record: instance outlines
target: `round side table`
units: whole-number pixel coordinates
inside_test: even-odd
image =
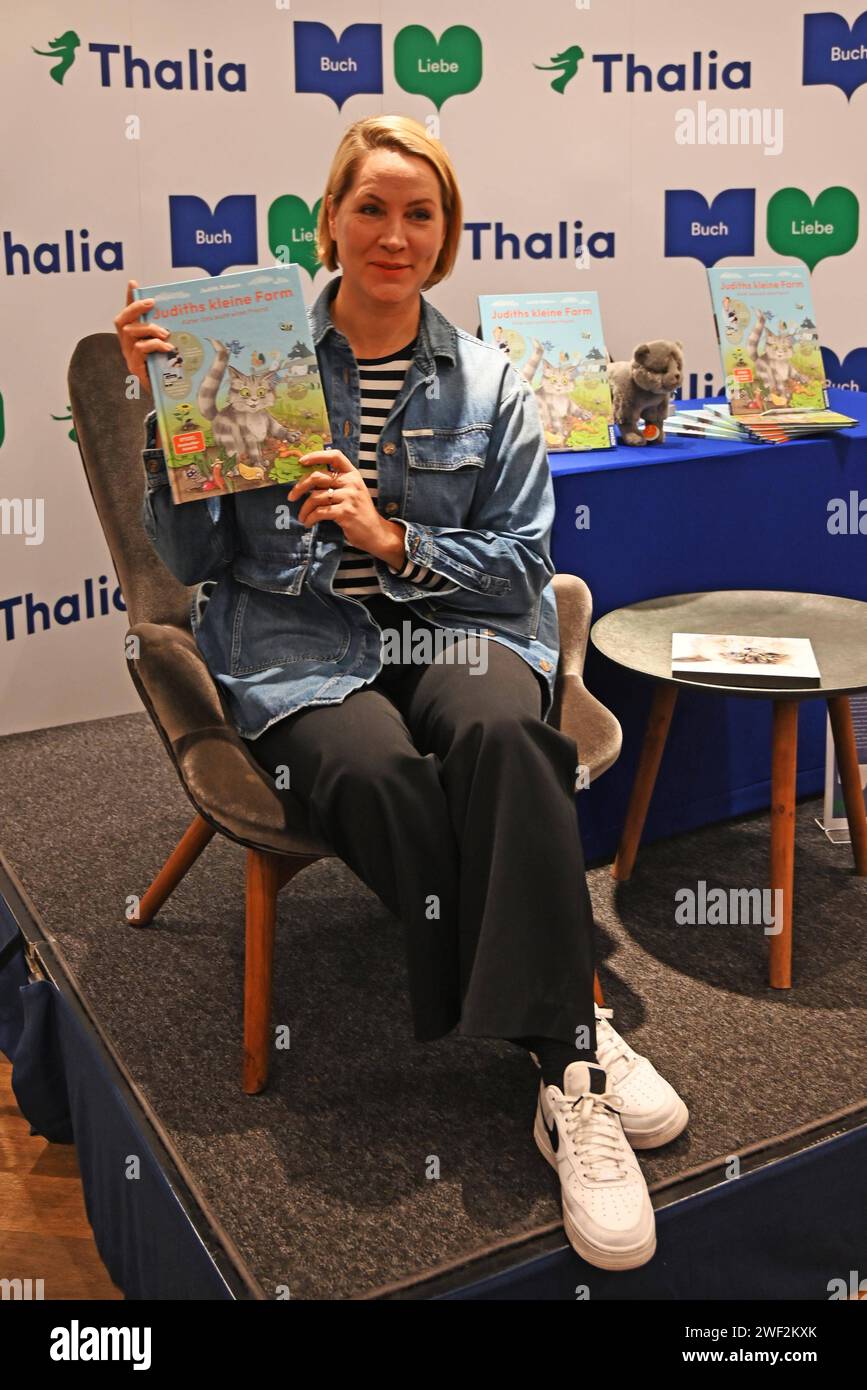
[[[780,989],[791,987],[795,804],[798,710],[801,700],[821,698],[827,702],[851,838],[856,873],[867,877],[867,826],[849,698],[850,694],[867,690],[867,602],[820,594],[757,590],[724,590],[673,595],[648,600],[614,610],[595,622],[590,635],[595,647],[613,662],[655,683],[656,687],[618,851],[610,873],[618,880],[630,879],[680,686],[741,698],[773,700],[770,875],[771,887],[782,891],[783,923],[780,933],[769,936],[769,984]],[[721,685],[671,675],[671,639],[674,632],[810,638],[821,676],[820,685],[790,688]]]

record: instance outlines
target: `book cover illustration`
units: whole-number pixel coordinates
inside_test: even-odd
[[[826,374],[821,355],[812,302],[809,272],[804,265],[710,267],[708,272],[717,336],[720,346],[726,394],[734,415],[748,416],[782,408],[820,410],[827,407]]]
[[[589,291],[478,296],[482,339],[500,348],[517,371],[530,382],[535,394],[547,446],[552,451],[572,451],[613,447],[615,443],[612,400],[607,373],[607,359],[596,292]]]
[[[742,684],[762,688],[789,688],[820,685],[820,674],[810,640],[806,638],[674,632],[672,636],[672,676],[711,684],[734,685]]]
[[[279,264],[269,267],[134,289],[135,299],[154,297],[155,305],[141,318],[168,328],[174,353],[152,352],[146,360],[174,502],[183,503],[219,494],[292,483],[306,473],[298,459],[332,443],[327,410],[302,292],[299,268],[294,264]]]

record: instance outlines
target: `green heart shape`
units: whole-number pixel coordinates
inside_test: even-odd
[[[429,96],[439,110],[450,96],[471,91],[479,84],[482,74],[482,45],[478,34],[466,25],[455,25],[444,31],[438,43],[430,29],[420,25],[410,25],[397,32],[394,43],[394,64],[396,81],[407,92]]]
[[[316,230],[321,198],[310,209],[303,199],[295,195],[282,195],[271,204],[268,211],[268,241],[270,250],[279,262],[297,264],[307,269],[312,278],[321,264],[316,253]]]
[[[826,188],[813,202],[803,190],[794,187],[781,189],[770,198],[767,208],[767,242],[777,252],[798,257],[812,270],[819,261],[830,256],[845,254],[856,244],[858,233],[859,209],[858,200],[852,191],[842,186]]]

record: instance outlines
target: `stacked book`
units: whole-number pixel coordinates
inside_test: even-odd
[[[856,425],[857,421],[829,409],[825,373],[813,306],[809,271],[801,262],[790,265],[711,267],[708,272],[717,338],[720,345],[726,393],[731,415],[746,432],[739,437],[766,442],[779,442]]]
[[[780,408],[746,416],[732,414],[728,405],[709,403],[698,409],[678,410],[664,420],[665,436],[675,435],[726,439],[757,443],[782,442],[799,438],[803,436],[849,428],[857,423],[856,419],[828,409],[807,410]]]

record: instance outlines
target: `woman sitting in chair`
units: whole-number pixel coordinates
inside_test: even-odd
[[[266,488],[210,497],[205,504],[174,505],[159,451],[150,449],[143,522],[161,559],[182,583],[201,585],[192,619],[197,641],[255,761],[306,804],[311,827],[403,923],[415,1038],[421,1042],[449,1034],[505,1038],[527,1050],[541,1072],[533,1137],[561,1180],[565,1229],[574,1248],[594,1266],[623,1270],[649,1261],[656,1247],[654,1212],[632,1147],[655,1147],[676,1137],[688,1121],[686,1106],[646,1059],[633,1053],[594,1004],[593,919],[574,804],[577,743],[548,723],[560,648],[549,545],[555,502],[545,443],[532,389],[497,349],[450,323],[421,293],[450,275],[463,226],[456,175],[443,145],[408,117],[371,117],[349,126],[334,157],[319,215],[316,250],[323,267],[343,272],[323,288],[309,314],[335,447],[305,457],[311,470],[287,492]],[[174,351],[167,330],[138,321],[153,300],[132,301],[132,280],[127,305],[115,320],[126,362],[147,388],[146,354]]]

